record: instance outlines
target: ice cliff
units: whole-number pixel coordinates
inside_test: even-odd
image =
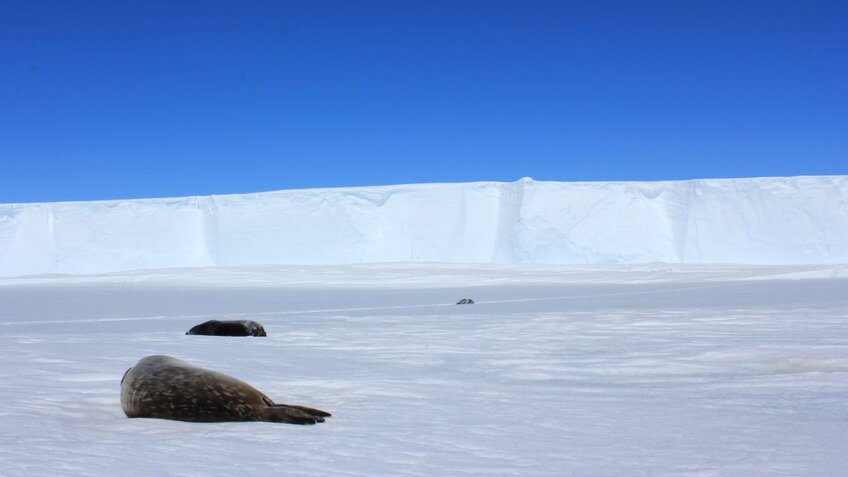
[[[491,182],[294,190],[238,195],[86,202],[0,204],[0,276],[51,273],[96,273],[145,268],[277,264],[337,264],[367,262],[421,261],[454,262],[607,263],[632,262],[795,264],[848,263],[848,176],[799,177],[642,182],[575,183],[522,180],[511,183]]]

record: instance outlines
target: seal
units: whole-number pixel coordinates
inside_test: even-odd
[[[203,335],[226,336],[267,336],[264,328],[260,323],[250,320],[239,320],[227,321],[211,320],[192,327],[185,335]]]
[[[143,358],[126,372],[121,381],[121,407],[129,418],[144,417],[196,422],[259,421],[279,422],[297,424],[316,424],[331,416],[328,412],[304,406],[274,403],[269,397],[247,383],[225,374],[195,366],[170,356],[154,355]]]

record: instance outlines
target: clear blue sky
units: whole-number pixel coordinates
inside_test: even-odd
[[[0,202],[106,199],[246,192],[290,188],[489,180],[510,181],[529,175],[540,180],[646,180],[848,173],[848,3],[809,1],[343,1],[20,1],[0,2]]]

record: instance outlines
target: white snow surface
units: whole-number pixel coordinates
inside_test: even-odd
[[[89,202],[0,204],[0,276],[54,273],[104,273],[134,269],[282,264],[318,265],[387,262],[528,263],[594,264],[659,262],[680,263],[831,264],[848,263],[848,176],[808,176],[800,177],[641,182],[570,183],[523,180],[511,183],[491,182],[294,190],[238,195]]]
[[[317,476],[840,476],[848,466],[848,270],[840,265],[773,266],[641,264],[600,266],[399,263],[363,265],[200,268],[0,279],[0,430],[0,476]],[[154,354],[169,355],[246,380],[278,402],[303,404],[329,410],[334,416],[316,427],[257,422],[204,424],[124,417],[119,402],[120,376],[142,357]],[[211,319],[254,319],[266,325],[267,338],[228,338],[184,335],[192,325]],[[465,296],[476,300],[475,305],[453,305]]]

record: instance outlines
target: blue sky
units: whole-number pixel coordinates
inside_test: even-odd
[[[488,180],[511,181],[528,175],[540,180],[650,180],[848,173],[848,6],[845,2],[783,1],[380,1],[217,2],[172,0],[135,2],[3,1],[0,13],[0,202],[56,201],[234,193],[291,188]]]

